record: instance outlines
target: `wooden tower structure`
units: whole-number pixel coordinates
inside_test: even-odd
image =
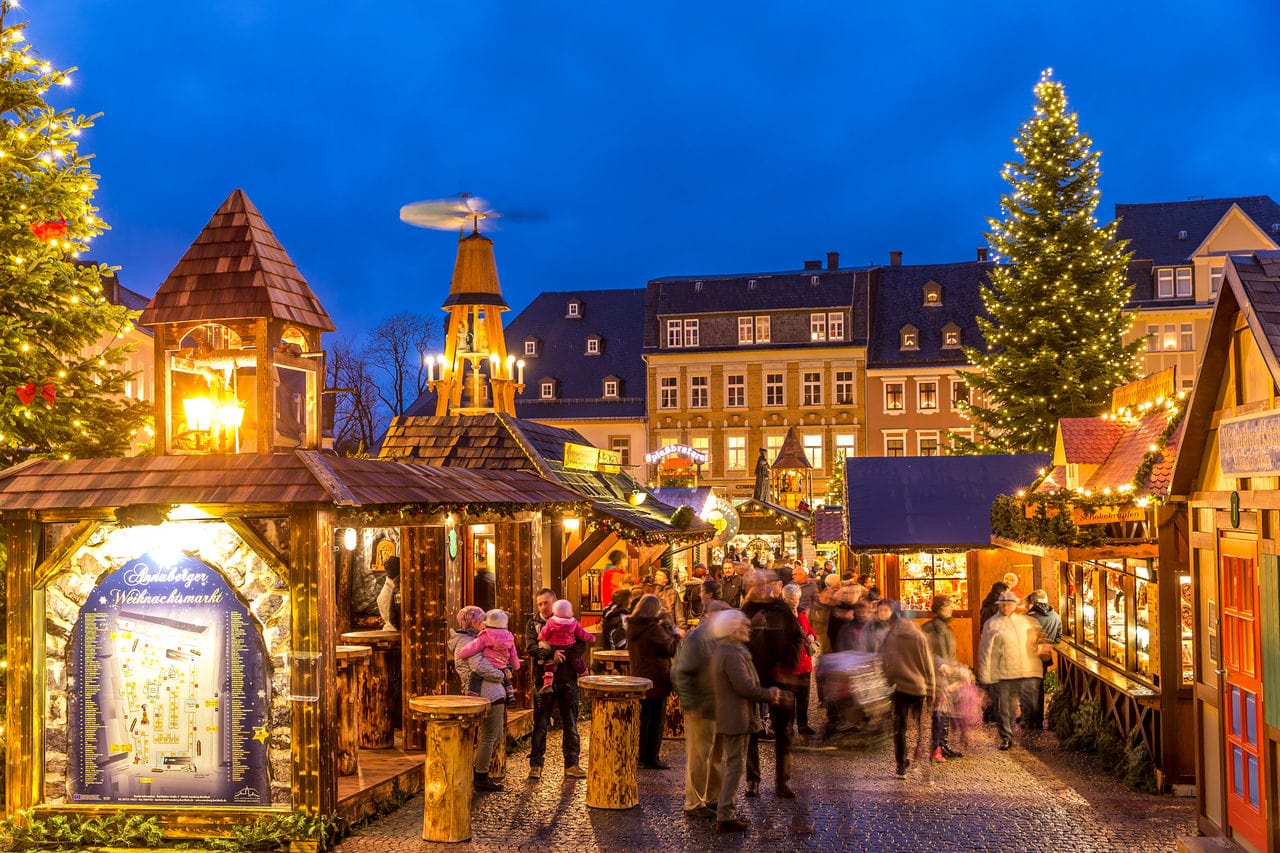
[[[806,511],[812,506],[812,478],[813,470],[795,428],[790,427],[776,458],[771,465],[773,491],[779,504],[788,509]]]

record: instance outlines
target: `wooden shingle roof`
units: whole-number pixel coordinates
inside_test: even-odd
[[[236,189],[228,196],[162,284],[138,320],[142,326],[189,321],[220,321],[266,317],[285,320],[325,331],[335,331],[333,322],[244,190]]]
[[[778,454],[771,467],[776,470],[811,469],[812,466],[808,459],[795,427],[790,427],[779,450]]]

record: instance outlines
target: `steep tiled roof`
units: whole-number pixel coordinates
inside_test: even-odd
[[[1246,295],[1257,323],[1256,333],[1270,344],[1273,353],[1280,360],[1280,251],[1260,251],[1248,256],[1232,256],[1232,262],[1241,285]]]
[[[1117,237],[1129,241],[1129,249],[1135,261],[1147,261],[1166,266],[1186,263],[1191,255],[1205,240],[1234,204],[1274,241],[1280,239],[1280,235],[1272,230],[1273,224],[1280,223],[1280,206],[1267,195],[1143,204],[1116,204],[1115,215],[1118,220]],[[1188,233],[1185,239],[1178,238],[1181,231]]]
[[[1164,411],[1153,411],[1132,424],[1125,425],[1112,450],[1084,486],[1095,492],[1109,488],[1115,490],[1132,482],[1150,448],[1167,426],[1168,420]],[[1170,442],[1162,452],[1162,461],[1156,465],[1139,493],[1151,493],[1163,496],[1167,494],[1168,475],[1176,455],[1176,443]]]
[[[236,189],[229,195],[162,284],[139,320],[142,326],[184,321],[217,321],[263,317],[277,318],[332,332],[336,327],[261,215],[242,190]]]
[[[820,543],[846,542],[846,533],[844,525],[845,515],[843,507],[839,506],[825,506],[816,510],[814,514],[814,523],[813,538],[815,542]]]
[[[787,432],[782,445],[771,467],[775,470],[798,469],[811,469],[812,466],[806,455],[795,427],[790,427]]]
[[[975,318],[984,312],[979,289],[987,278],[993,263],[976,261],[950,264],[881,267],[873,293],[873,314],[868,351],[868,368],[913,365],[963,365],[967,361],[961,348],[943,348],[943,328],[952,323],[959,325],[961,346],[980,345],[981,337]],[[901,350],[900,330],[909,324],[918,331],[918,350]],[[941,305],[925,306],[923,289],[931,281],[941,286]]]
[[[1059,459],[1055,453],[1055,462],[1071,464],[1101,464],[1105,462],[1125,430],[1121,423],[1107,419],[1095,418],[1063,418],[1058,421],[1058,437],[1064,455]]]

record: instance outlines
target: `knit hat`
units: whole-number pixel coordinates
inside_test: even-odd
[[[506,612],[500,609],[493,609],[488,611],[485,615],[484,623],[486,627],[501,629],[505,630],[508,626],[508,616]]]
[[[830,589],[837,589],[841,584],[840,578],[837,574],[833,573],[828,575],[827,575],[824,581],[825,586]]]
[[[571,603],[567,600],[562,599],[556,601],[553,606],[553,612],[555,616],[562,617],[573,617],[573,608]]]

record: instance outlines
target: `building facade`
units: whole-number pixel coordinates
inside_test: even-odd
[[[962,347],[979,345],[981,338],[975,317],[982,311],[980,288],[993,265],[985,260],[985,250],[979,250],[977,262],[902,266],[900,253],[891,254],[891,265],[878,269],[871,295],[872,315],[867,357],[866,428],[867,456],[946,456],[956,433],[972,438],[972,430],[961,406],[970,399],[965,376],[970,370]]]
[[[826,268],[811,260],[802,271],[724,276],[662,278],[648,282],[644,316],[644,354],[649,392],[647,409],[650,450],[680,444],[707,456],[697,474],[699,484],[716,486],[733,501],[751,497],[752,472],[760,447],[775,459],[789,428],[795,426],[813,470],[814,499],[823,499],[836,458],[867,453],[864,399],[870,269],[839,269],[837,255],[830,253]]]

